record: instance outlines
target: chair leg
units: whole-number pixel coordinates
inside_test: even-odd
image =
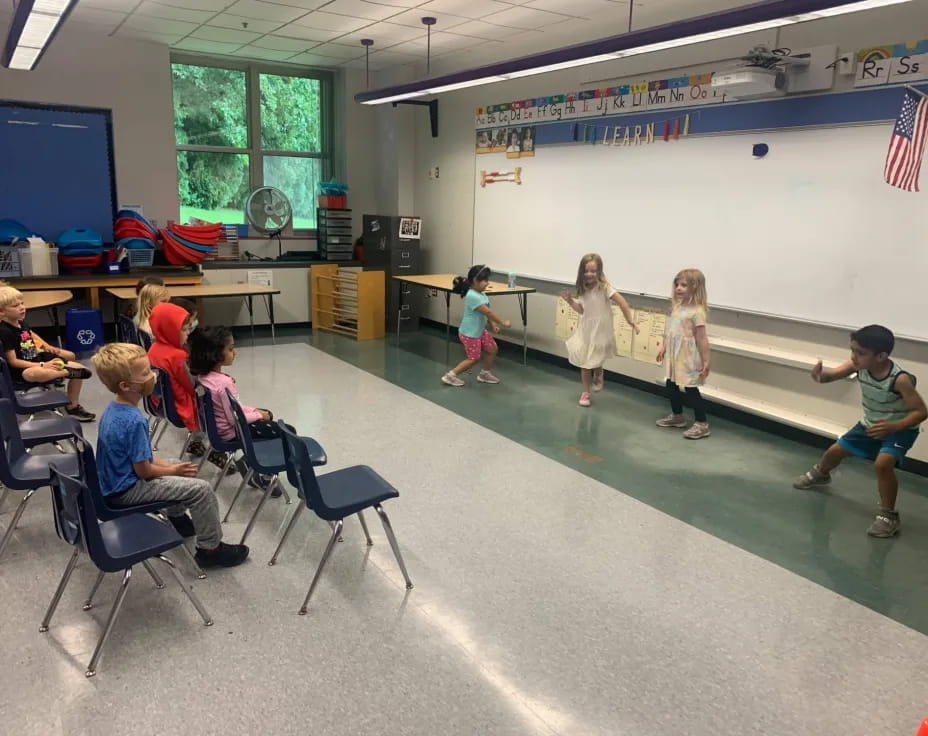
[[[195,557],[186,544],[182,544],[180,548],[187,558],[194,569],[196,578],[201,580],[207,577],[196,561]]]
[[[308,603],[334,547],[343,527],[343,520],[339,519],[335,524],[332,535],[329,540],[311,583],[310,587],[299,611],[299,615],[306,615]]]
[[[204,622],[205,626],[212,626],[213,622],[208,612],[190,587],[186,583],[176,568],[175,564],[169,558],[164,555],[158,555],[159,559],[167,565],[174,578],[185,593],[200,615]]]
[[[227,458],[226,462],[214,481],[212,487],[213,492],[215,493],[223,479],[225,478],[229,468],[234,461],[234,452],[227,453]]]
[[[6,532],[0,542],[0,558],[2,558],[4,552],[22,515],[29,500],[35,492],[35,489],[30,489],[25,495],[10,521]]]
[[[279,484],[279,477],[275,476],[267,486],[260,500],[247,525],[239,544],[245,544],[246,541],[255,523],[260,512],[273,490],[275,486]]]
[[[99,571],[94,584],[88,596],[82,606],[82,610],[87,611],[93,609],[93,599],[97,592],[105,576],[104,571]]]
[[[213,448],[207,442],[205,445],[206,450],[203,455],[200,459],[197,465],[197,475],[199,475],[211,452]]]
[[[102,653],[102,651],[111,633],[120,610],[125,598],[131,578],[131,567],[124,571],[123,579],[121,585],[100,639],[93,653],[92,657],[85,673],[86,678],[93,677],[96,673],[96,668]]]
[[[50,604],[40,625],[39,631],[44,633],[48,631],[51,619],[54,614],[59,603],[62,595],[69,581],[77,562],[79,551],[75,548],[67,564],[63,575],[61,579]]]
[[[142,563],[146,570],[152,578],[155,583],[156,588],[163,589],[165,586],[164,582],[153,567],[148,560],[142,561]]]
[[[192,437],[192,433],[188,431],[179,456],[182,459],[186,453],[189,446],[191,442]]]
[[[163,420],[160,425],[159,432],[157,437],[153,443],[153,450],[158,450],[159,445],[162,438],[169,424],[166,420]]]
[[[278,483],[278,487],[280,488],[281,492],[286,504],[288,505],[292,504],[292,500],[287,491],[282,484]]]
[[[335,523],[330,521],[327,522],[331,529],[334,530],[335,528]],[[343,542],[344,540],[342,536],[338,536],[338,542]]]
[[[248,472],[243,478],[235,494],[225,515],[222,520],[223,523],[227,522],[232,510],[236,503],[240,495],[254,474],[253,470],[249,468]]]
[[[0,485],[3,490],[2,495],[0,495],[0,512],[2,512],[2,508],[9,493],[9,489],[4,486]]]
[[[149,437],[150,441],[154,442],[155,436],[157,432],[160,427],[162,421],[160,417],[151,417],[150,420],[149,433]]]
[[[413,585],[410,579],[403,559],[389,519],[380,504],[375,504],[374,508],[380,517],[385,532],[395,557],[403,575],[405,580],[407,590],[412,589]]]
[[[366,542],[368,546],[373,546],[373,542],[371,537],[364,517],[363,512],[359,511],[357,515],[365,536],[366,538]]]
[[[291,531],[295,525],[302,512],[306,505],[301,503],[293,513],[281,539],[272,557],[268,563],[269,567],[276,564],[278,556]]]

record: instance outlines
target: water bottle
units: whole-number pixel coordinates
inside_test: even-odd
[[[510,271],[508,274],[508,288],[511,289],[515,288],[516,284],[516,274]]]

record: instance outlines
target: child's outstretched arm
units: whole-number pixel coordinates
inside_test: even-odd
[[[640,332],[639,328],[635,322],[633,314],[629,304],[619,292],[615,292],[611,298],[612,302],[619,307],[626,321],[634,330],[636,335]]]
[[[903,373],[898,375],[893,388],[903,399],[909,411],[905,417],[896,421],[879,420],[866,429],[869,437],[881,438],[894,433],[915,427],[928,418],[928,411],[923,399],[917,391],[911,378],[908,374]]]
[[[561,293],[561,298],[568,303],[571,308],[577,313],[582,315],[584,311],[582,304],[575,300],[575,299],[568,289],[563,289]]]
[[[512,323],[508,320],[503,320],[497,315],[486,305],[480,305],[477,309],[480,313],[487,317],[488,320],[491,324],[494,331],[498,332],[501,327],[510,328]]]
[[[818,383],[827,383],[846,378],[857,372],[851,360],[849,360],[834,368],[830,369],[824,369],[822,361],[820,359],[812,369],[811,373],[813,380]]]

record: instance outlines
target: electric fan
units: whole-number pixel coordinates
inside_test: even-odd
[[[278,241],[280,255],[282,251],[281,242],[281,232],[292,220],[292,206],[288,198],[278,189],[266,186],[254,190],[247,199],[245,207],[245,214],[249,224],[257,231],[271,238],[276,237]]]

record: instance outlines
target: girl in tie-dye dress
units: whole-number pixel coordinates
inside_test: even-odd
[[[698,388],[703,385],[709,373],[710,348],[706,330],[707,302],[706,282],[703,273],[697,269],[685,269],[674,278],[672,298],[672,311],[667,323],[663,345],[656,360],[666,366],[666,384],[672,410],[671,414],[657,421],[657,426],[669,428],[685,428],[687,423],[683,414],[682,387],[695,415],[695,423],[682,434],[686,439],[701,439],[710,435],[710,430],[707,420],[705,402]]]

